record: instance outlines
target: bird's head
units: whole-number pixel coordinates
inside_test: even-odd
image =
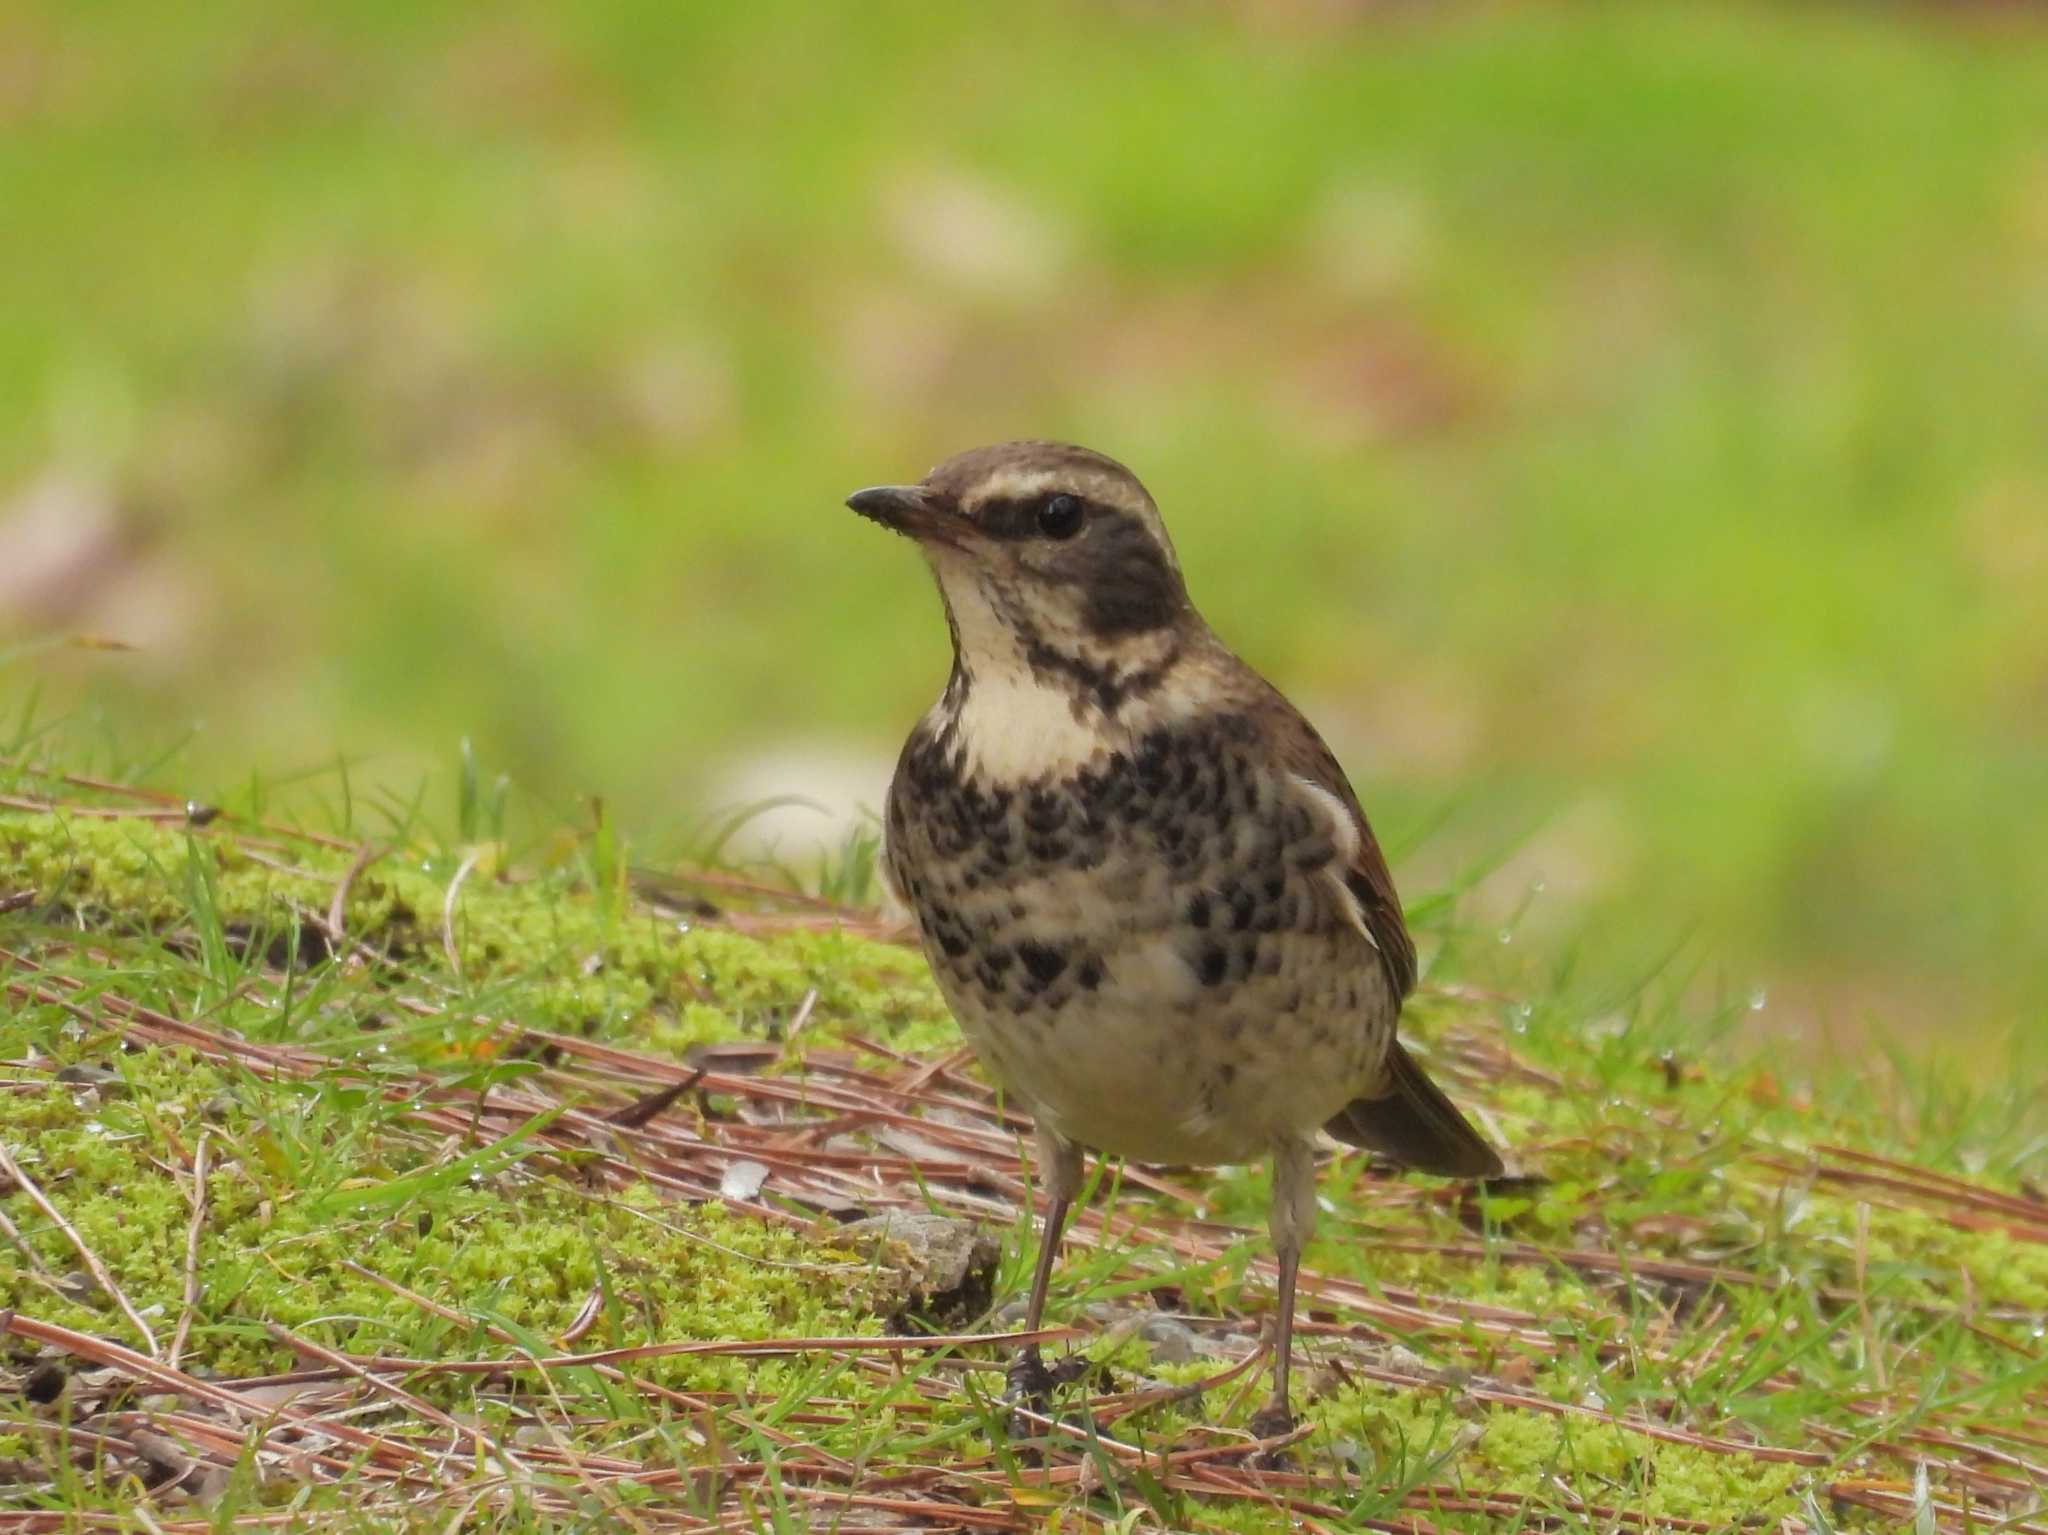
[[[1163,639],[1195,619],[1170,541],[1150,494],[1127,468],[1100,453],[1060,443],[1024,441],[979,448],[947,459],[917,484],[866,488],[847,498],[851,509],[918,542],[935,573],[947,608],[959,660],[969,671],[1019,660],[1084,660],[1097,668],[1133,664],[1159,649]]]

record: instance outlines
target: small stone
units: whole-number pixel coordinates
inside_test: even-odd
[[[910,1320],[939,1323],[968,1320],[988,1308],[1002,1251],[998,1240],[974,1222],[925,1212],[896,1211],[844,1225],[833,1238],[861,1252],[890,1272],[897,1281],[891,1307],[892,1319],[900,1325]]]
[[[1358,1440],[1349,1438],[1333,1439],[1328,1445],[1326,1453],[1335,1461],[1363,1475],[1374,1475],[1378,1469],[1378,1458],[1371,1448]]]
[[[1382,1357],[1386,1368],[1421,1377],[1429,1377],[1435,1368],[1416,1352],[1399,1343],[1386,1346]]]
[[[1198,1341],[1193,1331],[1183,1324],[1167,1316],[1153,1316],[1146,1319],[1139,1330],[1139,1336],[1149,1345],[1154,1362],[1161,1364],[1179,1364],[1189,1362],[1198,1356]]]
[[[22,1394],[31,1404],[46,1405],[55,1401],[63,1392],[68,1380],[67,1372],[57,1363],[45,1360],[39,1363],[30,1371],[22,1386]]]
[[[720,1183],[720,1193],[722,1198],[744,1201],[752,1200],[759,1192],[769,1175],[769,1169],[759,1161],[735,1160],[724,1169]]]
[[[146,1428],[135,1428],[128,1433],[128,1440],[150,1473],[151,1486],[179,1483],[196,1468],[197,1463],[183,1451],[177,1443],[169,1437]]]

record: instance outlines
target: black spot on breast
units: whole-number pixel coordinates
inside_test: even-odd
[[[1138,794],[1133,798],[1141,798],[1143,803],[1132,806],[1139,817],[1146,816],[1169,790],[1171,782],[1171,736],[1164,730],[1149,734],[1142,743],[1132,765]]]
[[[1104,977],[1103,965],[1099,958],[1091,954],[1082,961],[1076,976],[1077,983],[1085,990],[1094,990],[1099,986]]]
[[[1199,954],[1196,966],[1198,977],[1203,985],[1212,986],[1221,984],[1227,977],[1230,967],[1230,954],[1223,945],[1212,942],[1204,945]]]
[[[1002,992],[1004,986],[1004,977],[1014,963],[1014,956],[1005,945],[990,945],[980,953],[976,966],[976,978],[985,990],[992,995]]]
[[[1032,941],[1026,941],[1017,945],[1017,957],[1036,985],[1033,989],[1043,989],[1057,979],[1067,966],[1067,956],[1060,950]]]
[[[967,928],[954,908],[941,902],[932,902],[922,906],[922,926],[937,943],[948,958],[959,959],[967,953],[970,947]]]
[[[1029,833],[1044,835],[1057,831],[1063,827],[1067,818],[1067,805],[1064,797],[1044,786],[1032,790],[1025,809],[1024,824]]]
[[[1206,893],[1197,893],[1188,901],[1185,912],[1185,921],[1192,927],[1198,929],[1206,929],[1210,921],[1210,902]]]
[[[1256,939],[1248,938],[1234,945],[1230,955],[1229,978],[1233,981],[1243,981],[1259,970],[1260,954]]]
[[[1230,908],[1233,929],[1240,932],[1247,931],[1252,927],[1257,905],[1256,897],[1240,881],[1232,880],[1225,884],[1221,893],[1223,898]]]

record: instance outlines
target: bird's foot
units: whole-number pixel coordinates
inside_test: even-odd
[[[1008,1430],[1012,1439],[1038,1438],[1043,1430],[1029,1415],[1047,1416],[1050,1412],[1052,1394],[1060,1387],[1081,1378],[1090,1369],[1086,1355],[1071,1355],[1048,1368],[1036,1348],[1020,1351],[1007,1371],[1005,1400],[1013,1407]]]
[[[1028,1349],[1019,1353],[1010,1364],[1006,1376],[1005,1400],[1014,1405],[1025,1406],[1042,1411],[1049,1403],[1049,1397],[1056,1384],[1051,1370],[1047,1367],[1036,1349]]]
[[[1049,1368],[1035,1349],[1021,1352],[1009,1367],[1006,1379],[1006,1399],[1041,1409],[1046,1406],[1053,1391],[1082,1377],[1091,1366],[1085,1355],[1070,1355]]]
[[[1283,1402],[1269,1402],[1253,1416],[1248,1425],[1250,1433],[1260,1441],[1284,1439],[1294,1432],[1296,1423],[1288,1405]],[[1284,1448],[1274,1448],[1260,1452],[1253,1463],[1265,1469],[1280,1469],[1286,1464],[1287,1456]]]

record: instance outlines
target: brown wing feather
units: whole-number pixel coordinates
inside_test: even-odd
[[[1443,1176],[1477,1178],[1499,1177],[1503,1164],[1494,1150],[1395,1039],[1390,1042],[1384,1080],[1377,1094],[1352,1101],[1324,1127],[1334,1138],[1376,1151],[1408,1167]],[[1417,956],[1386,861],[1355,794],[1336,759],[1319,735],[1279,693],[1267,685],[1275,715],[1271,741],[1283,769],[1320,790],[1347,810],[1356,833],[1356,847],[1342,880],[1376,949],[1397,1001],[1411,993],[1418,976]]]
[[[1378,950],[1396,998],[1405,998],[1414,988],[1418,971],[1416,950],[1406,924],[1390,870],[1357,797],[1331,751],[1311,725],[1271,685],[1264,685],[1279,716],[1270,739],[1281,767],[1337,798],[1347,811],[1357,832],[1357,850],[1342,877]]]
[[[1341,1141],[1372,1150],[1405,1167],[1440,1176],[1484,1179],[1501,1177],[1504,1167],[1496,1152],[1396,1040],[1390,1049],[1385,1089],[1376,1097],[1355,1099],[1325,1125],[1326,1132]]]

